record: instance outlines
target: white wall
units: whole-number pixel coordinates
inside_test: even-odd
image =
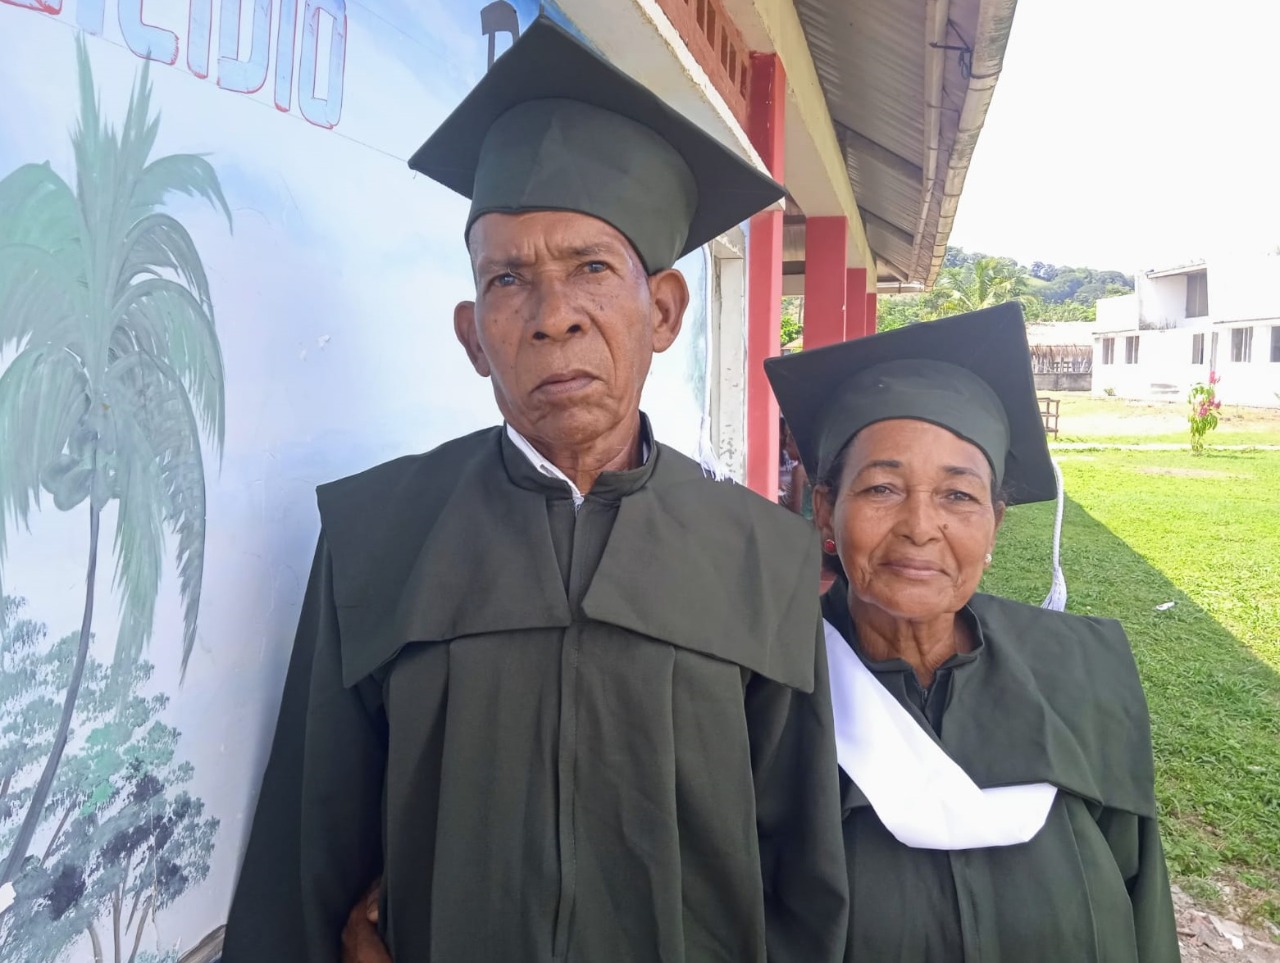
[[[1210,316],[1217,322],[1246,321],[1280,317],[1280,254],[1244,259],[1211,261],[1208,274]]]
[[[1095,332],[1131,330],[1138,328],[1139,310],[1139,302],[1137,293],[1099,299],[1096,303],[1096,319]]]
[[[1137,399],[1145,398],[1169,400],[1182,398],[1192,383],[1208,376],[1208,366],[1203,366],[1203,374],[1198,374],[1200,368],[1190,365],[1192,332],[1184,329],[1131,331],[1105,335],[1115,339],[1113,364],[1103,364],[1103,336],[1095,339],[1093,394],[1102,396],[1109,387],[1119,397]],[[1126,336],[1138,338],[1138,364],[1126,364]]]
[[[1217,393],[1224,403],[1276,408],[1280,406],[1280,362],[1271,362],[1271,349],[1272,327],[1280,327],[1280,316],[1252,324],[1216,325],[1219,335],[1217,372],[1221,379]],[[1252,328],[1253,334],[1251,360],[1247,362],[1233,362],[1231,349],[1232,329]]]
[[[1141,328],[1160,329],[1174,326],[1186,318],[1186,303],[1187,281],[1185,275],[1151,278],[1139,273],[1135,278],[1135,292],[1140,303],[1139,320]]]
[[[1280,407],[1280,363],[1270,362],[1271,326],[1280,324],[1279,318],[1269,322],[1251,325],[1207,325],[1158,331],[1149,330],[1109,333],[1095,338],[1094,356],[1093,395],[1102,396],[1111,388],[1118,397],[1137,400],[1182,401],[1193,384],[1208,381],[1212,363],[1212,337],[1218,335],[1217,372],[1221,378],[1217,394],[1224,403],[1265,407]],[[1253,327],[1252,361],[1231,362],[1231,329],[1240,327]],[[1139,338],[1139,359],[1137,364],[1125,364],[1125,337],[1135,335]],[[1192,338],[1198,333],[1204,336],[1204,365],[1191,364]],[[1104,337],[1115,337],[1114,364],[1102,364]]]

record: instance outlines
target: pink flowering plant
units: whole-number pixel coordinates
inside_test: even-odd
[[[1211,371],[1208,384],[1198,383],[1192,388],[1188,396],[1190,411],[1188,417],[1190,428],[1192,453],[1198,455],[1204,453],[1204,436],[1217,427],[1219,420],[1218,412],[1221,407],[1221,401],[1216,398],[1216,385],[1221,381],[1216,372]]]

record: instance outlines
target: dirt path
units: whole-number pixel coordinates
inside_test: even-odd
[[[1136,436],[1184,432],[1187,428],[1187,408],[1184,402],[1140,402],[1111,398],[1096,398],[1072,392],[1047,392],[1049,396],[1057,398],[1061,402],[1059,428],[1060,436],[1079,438],[1125,435]],[[1220,423],[1214,438],[1240,431],[1261,432],[1280,432],[1280,409],[1264,409],[1225,405],[1220,412]]]
[[[1210,913],[1198,905],[1191,897],[1175,886],[1173,896],[1183,963],[1219,963],[1226,960],[1235,963],[1280,963],[1280,944],[1274,941],[1280,937],[1280,928],[1270,927],[1275,932],[1267,932],[1242,925]]]

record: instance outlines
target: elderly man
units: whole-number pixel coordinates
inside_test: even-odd
[[[537,21],[417,153],[410,166],[473,198],[467,233],[477,297],[455,308],[455,332],[477,373],[490,379],[505,424],[319,488],[322,532],[285,687],[280,717],[228,926],[224,962],[337,961],[344,921],[370,882],[381,875],[379,934],[396,961],[837,961],[843,952],[847,897],[826,665],[817,642],[816,545],[805,524],[742,488],[707,479],[697,465],[654,439],[638,404],[652,356],[678,336],[689,293],[674,261],[780,196],[779,188],[551,23]]]

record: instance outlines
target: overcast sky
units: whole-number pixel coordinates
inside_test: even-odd
[[[1280,4],[1272,0],[1216,0],[1211,4],[1181,0],[1020,0],[1002,75],[973,160],[951,243],[1014,258],[1135,271],[1233,251],[1264,253],[1280,245],[1280,54]]]

